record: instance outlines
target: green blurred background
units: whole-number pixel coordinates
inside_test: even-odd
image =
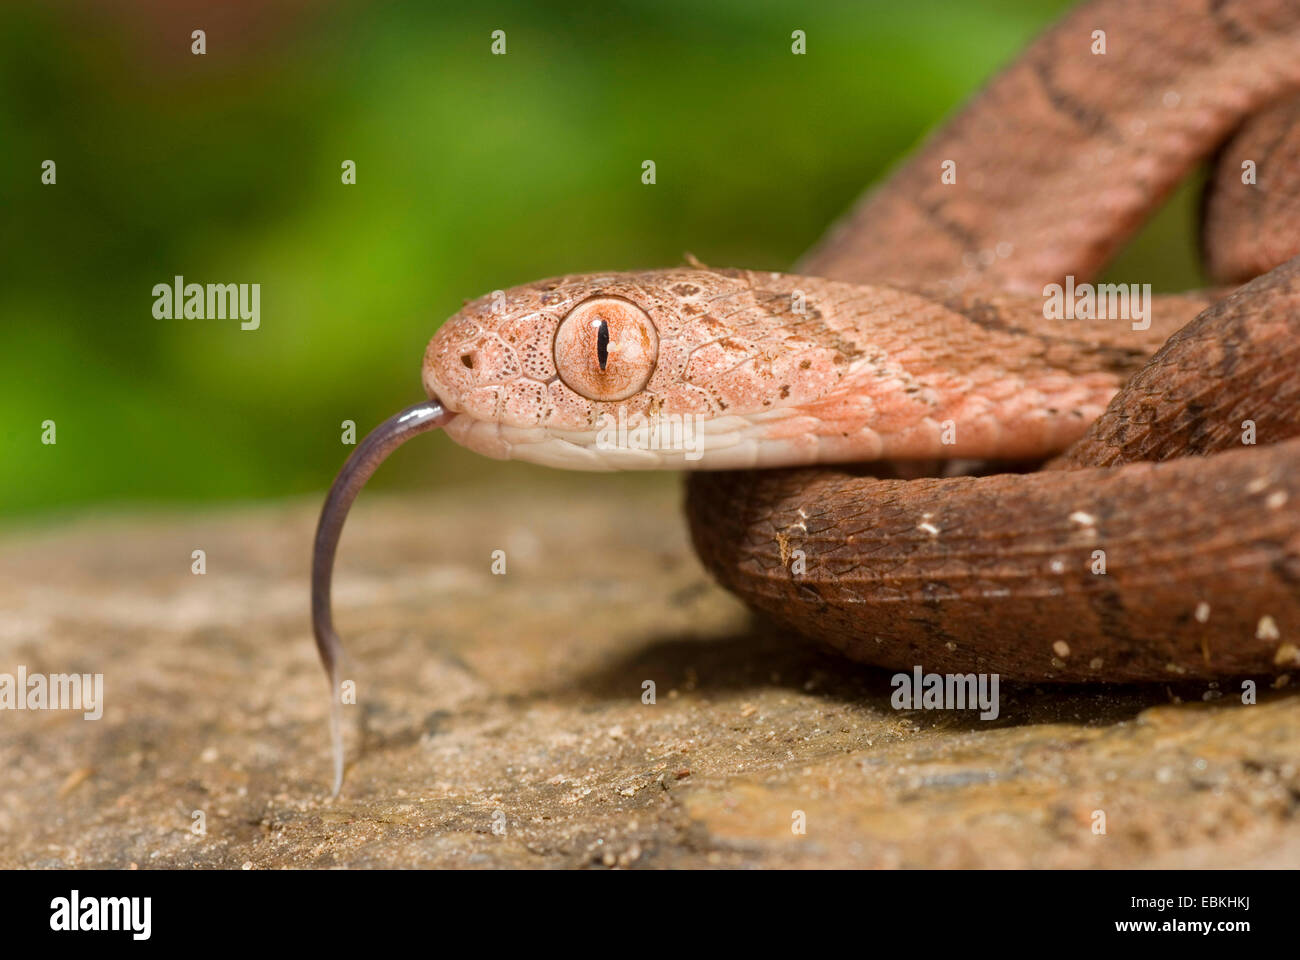
[[[421,395],[418,375],[423,346],[465,297],[558,273],[676,265],[687,250],[711,265],[785,269],[857,195],[1069,4],[1055,0],[818,3],[813,10],[792,2],[477,3],[456,12],[428,2],[225,2],[201,5],[159,1],[6,5],[0,12],[0,245],[0,517],[31,519],[120,504],[213,502],[323,492],[351,447],[340,444],[341,420],[356,420],[359,434]],[[1191,233],[1194,187],[1185,188],[1109,273],[1176,289],[1199,282]],[[546,483],[542,469],[482,460],[437,435],[403,448],[376,478],[376,487],[475,482],[483,476]],[[152,287],[179,273],[191,282],[261,283],[261,329],[244,333],[235,320],[154,320]],[[791,30],[807,31],[807,55],[790,54]],[[490,55],[490,33],[506,30],[507,55]],[[207,55],[191,55],[191,32],[206,30]],[[44,419],[57,421],[57,445],[39,442]],[[56,160],[57,185],[40,184],[41,163]],[[657,162],[657,185],[640,183],[644,159]],[[357,185],[341,184],[342,161],[356,161]]]

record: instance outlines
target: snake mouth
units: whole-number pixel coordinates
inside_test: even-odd
[[[339,663],[345,653],[332,621],[331,600],[332,571],[340,535],[351,505],[368,480],[394,450],[415,436],[447,425],[456,415],[447,409],[437,397],[431,397],[401,411],[384,421],[366,436],[348,458],[332,484],[321,512],[315,535],[311,574],[313,631],[321,661],[329,679],[331,694],[330,724],[334,771],[332,795],[337,796],[342,786],[344,759],[342,735]]]
[[[476,453],[497,460],[516,460],[562,470],[593,472],[746,469],[811,462],[820,455],[814,441],[805,436],[787,440],[767,435],[780,415],[698,417],[689,415],[665,415],[650,417],[617,409],[602,412],[588,429],[563,429],[539,425],[518,426],[489,419],[477,419],[467,414],[455,414],[446,426],[447,434],[456,443]]]

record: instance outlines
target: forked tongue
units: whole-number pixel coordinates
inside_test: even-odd
[[[349,457],[334,481],[321,511],[314,542],[311,579],[313,629],[320,657],[329,679],[331,691],[330,727],[334,770],[332,795],[337,796],[341,789],[344,768],[339,661],[343,654],[342,644],[333,626],[331,608],[331,585],[333,566],[340,535],[350,507],[362,488],[384,460],[398,447],[414,436],[443,426],[455,416],[435,398],[411,406],[386,420],[366,436]]]

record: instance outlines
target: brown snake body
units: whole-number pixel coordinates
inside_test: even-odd
[[[793,275],[702,268],[558,277],[473,300],[437,332],[424,358],[423,379],[431,400],[380,426],[343,468],[322,514],[312,578],[316,642],[337,689],[340,645],[329,620],[329,573],[347,505],[390,449],[412,434],[439,426],[477,452],[581,469],[691,468],[686,505],[696,551],[719,582],[780,623],[869,664],[1056,681],[1137,681],[1282,673],[1300,665],[1300,284],[1299,169],[1300,3],[1280,0],[1096,0],[1050,29],[817,245]],[[1212,273],[1238,290],[1157,297],[1143,316],[1073,319],[1050,315],[1046,284],[1085,284],[1195,165],[1219,151],[1206,205],[1203,244]],[[698,448],[611,446],[601,428],[616,416],[698,425]],[[1056,457],[1036,473],[916,478],[934,458],[1041,462]],[[336,696],[336,790],[342,772]],[[1243,181],[1247,161],[1259,179]]]
[[[696,550],[719,582],[777,620],[867,663],[960,672],[978,669],[1024,680],[1137,681],[1282,672],[1300,666],[1300,439],[1300,335],[1300,260],[1276,265],[1298,251],[1300,108],[1294,99],[1249,115],[1295,89],[1300,66],[1300,5],[1289,3],[1109,3],[1086,4],[1046,34],[887,183],[870,195],[800,266],[809,273],[853,280],[885,279],[930,289],[1033,289],[1067,274],[1089,278],[1189,169],[1246,121],[1222,155],[1208,195],[1204,245],[1213,275],[1234,282],[1276,268],[1183,327],[1116,397],[1083,438],[1047,470],[1035,474],[939,479],[879,479],[843,468],[691,475],[687,503]],[[1081,39],[1108,26],[1108,37],[1142,49],[1116,69]],[[1270,190],[1252,190],[1239,179],[1245,158],[1267,171]],[[945,186],[934,174],[945,157],[957,160],[958,184]],[[979,256],[1002,241],[1030,251],[1025,257]],[[1242,446],[1244,422],[1254,423],[1261,446]],[[1016,324],[1012,312],[994,309],[990,323]],[[804,551],[805,574],[792,576],[790,558]],[[976,183],[961,190],[962,172]]]

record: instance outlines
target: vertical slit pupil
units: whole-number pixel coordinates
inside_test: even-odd
[[[609,329],[607,321],[601,319],[597,335],[597,349],[599,365],[602,372],[605,371],[608,359]]]

